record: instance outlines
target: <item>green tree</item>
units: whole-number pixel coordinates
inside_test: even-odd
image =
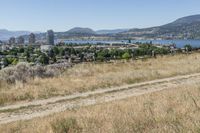
[[[54,63],[58,61],[57,60],[56,57],[53,57],[52,59]]]
[[[8,58],[3,58],[2,63],[3,61],[3,64],[5,67],[9,65],[9,61]]]
[[[60,56],[64,56],[65,54],[65,49],[61,48],[59,50],[59,54]]]
[[[105,59],[105,57],[101,55],[97,55],[97,60],[104,61]]]
[[[190,44],[186,44],[184,47],[186,50],[191,51],[192,51],[192,46]]]
[[[41,56],[40,54],[39,61],[41,64],[46,64],[44,65],[49,64],[49,57],[45,54],[43,53]]]
[[[9,55],[15,55],[16,56],[18,52],[18,49],[15,47],[10,50],[8,52]]]
[[[115,58],[118,56],[118,52],[117,49],[111,49],[109,52],[109,53],[112,58],[116,57]]]
[[[51,58],[55,57],[55,54],[53,49],[51,49],[48,53],[49,57]]]
[[[56,45],[53,49],[53,50],[56,56],[57,55],[59,54],[59,50],[57,46]]]
[[[25,51],[23,47],[19,48],[18,52],[19,50],[19,53],[24,53],[24,51]]]
[[[30,58],[30,52],[27,50],[25,50],[24,55],[27,59]]]
[[[127,59],[127,60],[131,58],[131,55],[127,52],[123,54],[122,57],[123,59]]]
[[[18,61],[16,58],[12,61],[12,65],[17,65]]]

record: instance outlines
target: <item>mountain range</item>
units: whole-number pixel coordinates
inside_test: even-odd
[[[57,38],[67,39],[72,38],[70,39],[81,37],[88,37],[95,36],[96,38],[101,37],[107,37],[117,39],[133,39],[137,38],[148,39],[177,39],[200,39],[200,15],[193,15],[191,16],[184,17],[178,19],[173,22],[164,25],[147,28],[143,28],[139,29],[138,28],[128,29],[124,29],[102,30],[94,31],[93,29],[87,28],[76,27],[69,30],[65,32],[56,32],[55,34]],[[3,29],[5,30],[0,30],[0,40],[6,40],[13,36],[15,37],[23,35],[27,35],[31,33],[28,31],[10,31]],[[45,33],[41,33],[35,35],[40,38],[45,38]]]
[[[153,27],[140,29],[131,29],[128,31],[118,35],[118,36],[122,37],[138,37],[149,38],[153,38],[172,39],[200,39],[200,15],[192,15],[194,16],[189,16],[178,19],[171,23],[165,25]]]
[[[0,40],[6,40],[10,38],[11,37],[17,37],[23,35],[30,34],[30,32],[28,31],[9,31],[5,29],[0,29]]]
[[[104,29],[106,30],[100,30],[96,31],[96,34],[116,34],[124,32],[129,31],[129,29],[116,29],[110,30]]]

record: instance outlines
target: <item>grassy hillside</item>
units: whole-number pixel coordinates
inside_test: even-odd
[[[42,99],[62,95],[66,95],[78,92],[85,92],[85,91],[114,86],[118,86],[122,85],[135,83],[145,81],[162,78],[178,75],[188,74],[193,73],[200,72],[200,53],[194,53],[196,54],[187,55],[165,56],[154,59],[142,60],[126,62],[127,61],[119,61],[112,63],[105,63],[97,64],[93,63],[81,64],[75,66],[65,71],[61,75],[48,78],[33,78],[29,79],[26,83],[18,82],[15,84],[9,84],[0,79],[0,105],[7,104],[22,101],[38,99]],[[6,78],[4,74],[10,72],[6,70],[0,71],[0,75],[3,75],[2,78]],[[26,73],[26,72],[17,74],[21,76]]]
[[[144,95],[110,103],[86,107],[52,115],[44,118],[38,118],[28,121],[21,121],[8,124],[4,125],[0,125],[1,132],[12,133],[16,132],[25,133],[29,132],[30,133],[52,132],[61,133],[65,132],[76,133],[82,132],[89,133],[100,133],[104,132],[109,133],[121,133],[144,132],[148,133],[163,132],[178,132],[185,133],[192,132],[199,133],[200,131],[200,83],[194,84],[188,83],[184,86],[180,86],[159,92]]]

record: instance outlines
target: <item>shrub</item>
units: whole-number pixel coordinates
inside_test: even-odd
[[[12,65],[17,65],[18,61],[16,58],[12,61]]]
[[[131,55],[127,52],[123,54],[122,57],[124,59],[130,59],[131,57]]]
[[[55,70],[48,68],[46,68],[42,66],[35,66],[37,67],[32,67],[31,72],[32,70],[32,76],[33,78],[37,77],[42,78],[55,77],[53,76],[57,75],[58,72]]]
[[[53,70],[49,68],[47,68],[40,66],[31,67],[29,64],[25,63],[20,63],[13,67],[8,67],[0,71],[0,80],[2,81],[6,81],[8,83],[16,83],[16,81],[22,82],[24,83],[28,81],[29,79],[33,79],[37,77],[42,78],[46,78],[55,76],[59,73],[58,72]]]
[[[183,47],[189,51],[192,51],[192,46],[189,44],[188,44]]]
[[[4,58],[2,61],[4,66],[8,66],[9,65],[9,61],[8,58]]]
[[[39,62],[42,64],[46,64],[45,65],[49,64],[49,58],[46,54],[42,54],[39,58]]]
[[[76,133],[81,132],[81,129],[78,124],[76,119],[74,118],[70,118],[64,119],[65,118],[58,120],[52,123],[51,124],[52,129],[54,133],[73,133],[71,132]]]
[[[103,56],[99,55],[98,57],[97,55],[97,60],[102,61],[102,63],[105,59]]]

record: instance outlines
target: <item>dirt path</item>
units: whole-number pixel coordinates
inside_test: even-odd
[[[101,89],[93,91],[77,94],[62,97],[48,98],[50,99],[40,100],[18,104],[6,106],[4,107],[0,107],[0,124],[5,124],[11,122],[22,120],[28,120],[37,117],[41,117],[60,112],[70,109],[77,108],[82,106],[86,106],[90,105],[103,103],[118,100],[140,95],[153,92],[160,91],[165,89],[169,89],[175,87],[179,85],[193,84],[199,82],[200,80],[200,73],[196,73],[196,74],[185,75],[162,79],[145,82],[129,85],[118,87]]]

